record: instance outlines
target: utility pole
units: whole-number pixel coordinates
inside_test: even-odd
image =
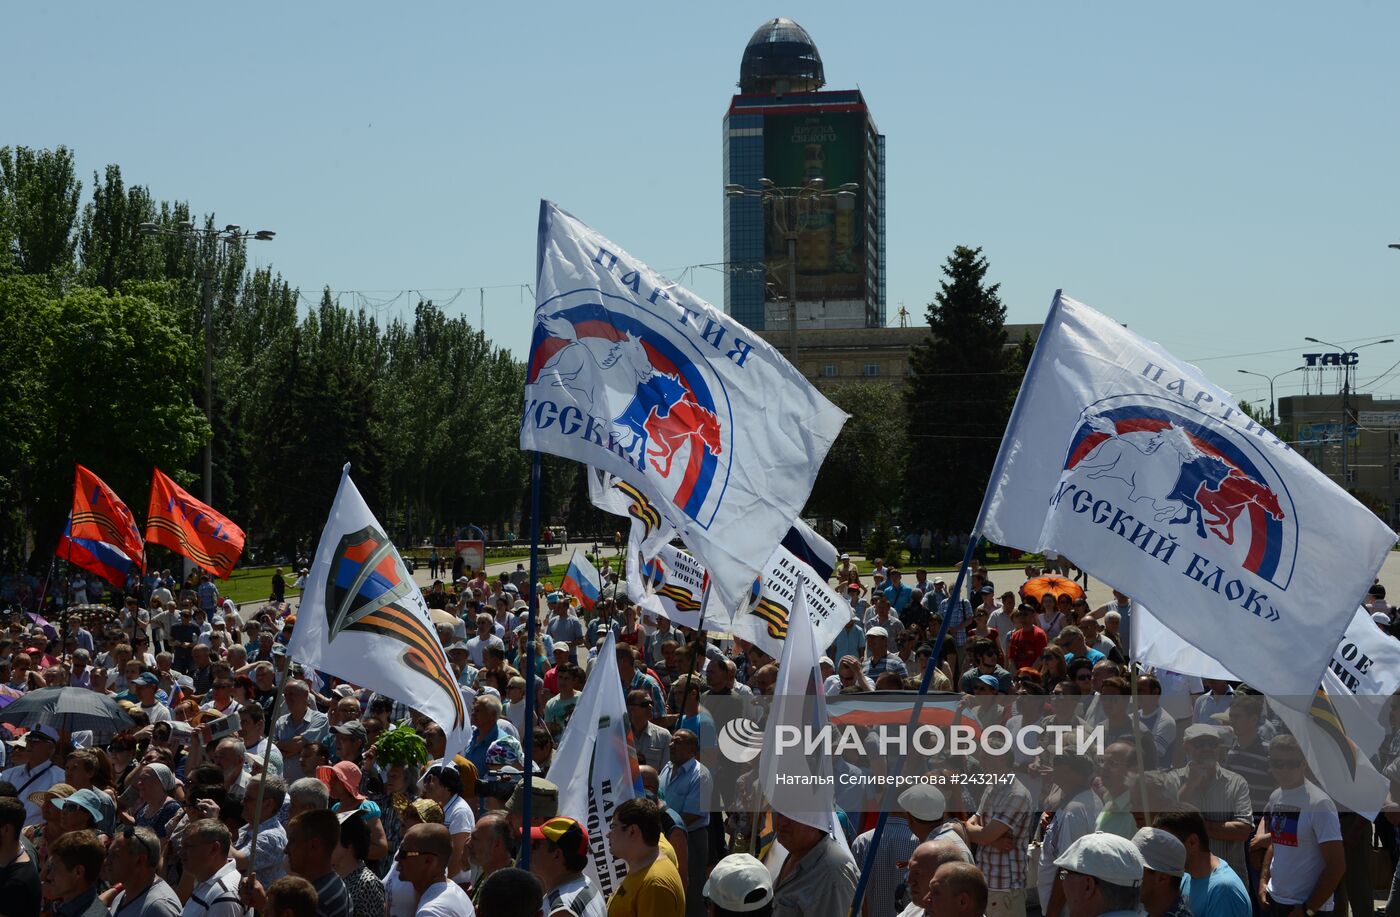
[[[789,303],[788,313],[789,331],[789,361],[798,369],[798,333],[797,306],[797,281],[796,262],[797,230],[787,232],[788,263],[788,281]]]
[[[204,348],[203,382],[204,392],[204,405],[211,432],[203,448],[203,499],[206,505],[213,506],[212,483],[213,402],[213,283],[215,266],[211,258],[201,266],[202,287],[201,294],[203,318]]]

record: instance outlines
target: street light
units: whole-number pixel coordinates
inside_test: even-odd
[[[1352,370],[1352,364],[1344,359],[1343,366],[1344,377],[1342,391],[1341,457],[1342,483],[1344,489],[1348,481],[1348,431],[1351,421],[1349,400],[1350,394],[1350,378]],[[1374,341],[1348,349],[1337,344],[1313,337],[1305,337],[1305,341],[1328,346],[1333,348],[1344,356],[1353,355],[1360,349],[1381,344],[1392,343],[1394,339],[1385,339]]]
[[[799,234],[806,229],[817,201],[855,198],[860,190],[859,183],[845,183],[834,189],[828,189],[823,178],[815,177],[800,186],[781,187],[768,178],[758,178],[758,188],[749,188],[736,184],[728,184],[723,187],[728,198],[758,198],[766,205],[774,205],[775,220],[787,243],[788,255],[788,288],[789,360],[796,368],[798,355],[797,314],[796,247]]]
[[[1274,380],[1282,376],[1304,369],[1305,367],[1299,366],[1270,376],[1262,373],[1237,368],[1237,372],[1267,379],[1269,383],[1270,429],[1274,430],[1276,426],[1274,388]]]
[[[214,426],[212,404],[213,382],[213,341],[212,300],[214,272],[218,255],[201,264],[201,293],[204,331],[204,363],[203,374],[205,409],[212,433],[203,450],[203,498],[205,503],[212,505],[212,442]],[[146,235],[171,237],[194,243],[211,241],[222,247],[235,246],[249,240],[271,241],[276,233],[270,230],[246,231],[236,224],[228,224],[222,231],[212,228],[198,229],[191,221],[181,221],[173,228],[150,222],[140,223],[137,230]]]

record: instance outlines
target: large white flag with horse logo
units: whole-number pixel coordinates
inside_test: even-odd
[[[1266,429],[1242,414],[1229,394],[1208,382],[1199,371],[1093,309],[1057,294],[1024,380],[985,500],[979,531],[994,542],[1033,552],[1052,545],[1094,575],[1150,607],[1175,632],[1198,649],[1238,648],[1230,661],[1236,675],[1270,695],[1306,697],[1314,692],[1325,665],[1396,536],[1379,519]]]
[[[328,673],[398,700],[435,720],[447,734],[449,751],[466,746],[470,729],[462,696],[421,592],[396,550],[350,478],[348,463],[344,468],[331,511],[319,543],[288,646],[289,656],[317,671]]]
[[[659,509],[709,571],[713,589],[728,607],[737,607],[766,559],[792,524],[810,494],[817,471],[846,417],[773,348],[731,317],[660,275],[572,216],[547,201],[541,203],[536,316],[524,395],[520,440],[522,449],[545,451],[596,466],[632,484]]]
[[[620,804],[643,794],[635,752],[630,738],[625,699],[616,660],[616,636],[610,630],[562,736],[546,778],[558,787],[558,814],[574,818],[587,828],[590,853],[585,871],[597,884],[605,899],[620,885],[626,874],[626,863],[613,856],[607,837],[611,815]]]

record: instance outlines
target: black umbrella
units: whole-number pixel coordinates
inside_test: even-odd
[[[0,709],[0,724],[10,724],[28,729],[45,724],[70,732],[90,730],[99,741],[134,725],[134,721],[112,697],[85,688],[69,687],[51,687],[31,691]]]

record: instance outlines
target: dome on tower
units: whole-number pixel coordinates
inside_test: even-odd
[[[822,61],[813,41],[805,29],[792,20],[779,17],[766,22],[756,30],[747,45],[742,58],[739,85],[742,94],[780,94],[815,91],[825,84]]]

